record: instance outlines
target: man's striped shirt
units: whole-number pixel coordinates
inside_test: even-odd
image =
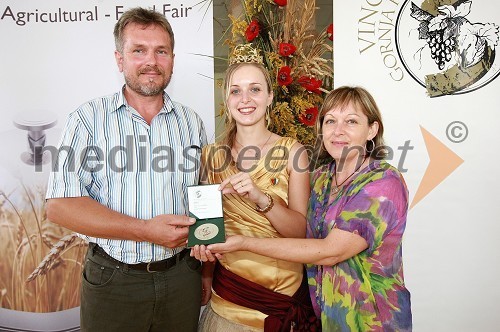
[[[50,176],[46,198],[73,197],[89,196],[112,210],[141,219],[149,219],[161,214],[187,215],[187,193],[186,186],[198,184],[199,175],[201,147],[208,143],[202,119],[192,109],[172,101],[164,92],[164,107],[152,120],[150,126],[126,101],[122,91],[111,95],[95,99],[85,104],[70,114],[59,145],[58,159]],[[114,240],[91,237],[81,234],[82,238],[98,244],[114,258],[126,263],[132,263],[155,261],[167,258],[182,250],[182,247],[172,250],[155,244],[125,240]]]

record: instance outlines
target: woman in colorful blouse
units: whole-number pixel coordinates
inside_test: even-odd
[[[412,325],[410,294],[404,284],[402,257],[402,239],[405,227],[408,207],[408,192],[403,178],[399,171],[383,160],[386,152],[383,147],[383,125],[379,110],[373,98],[365,89],[358,87],[339,87],[327,96],[321,109],[317,124],[317,133],[322,139],[317,151],[320,158],[330,158],[330,162],[314,171],[311,184],[311,196],[308,211],[307,239],[295,239],[287,238],[267,239],[238,236],[228,237],[225,243],[210,245],[200,258],[210,260],[221,259],[224,253],[240,250],[245,250],[295,262],[307,263],[308,280],[312,302],[317,315],[321,320],[323,331],[411,331]]]

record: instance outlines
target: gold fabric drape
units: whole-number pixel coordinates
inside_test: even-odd
[[[292,296],[299,287],[302,279],[303,265],[259,255],[245,251],[226,253],[220,263],[227,269],[246,279],[259,284],[276,292]],[[276,204],[288,205],[288,191],[289,173],[287,168],[289,152],[296,140],[284,137],[277,140],[266,156],[257,161],[255,167],[250,173],[251,178],[258,187],[272,196]],[[226,235],[242,235],[261,238],[276,238],[281,236],[263,214],[256,211],[254,203],[238,195],[229,194],[223,196],[224,219]],[[230,154],[229,149],[224,149],[220,144],[213,144],[203,148],[202,159],[207,179],[209,184],[220,183],[230,176],[239,172]],[[259,328],[263,328],[266,315],[258,311],[236,305],[221,298],[213,292],[211,306],[216,313],[229,320]]]

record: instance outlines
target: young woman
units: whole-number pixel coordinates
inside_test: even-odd
[[[244,62],[231,65],[227,70],[224,89],[228,121],[223,142],[205,147],[202,153],[203,183],[219,183],[223,194],[224,221],[227,235],[242,235],[261,238],[304,238],[306,233],[306,215],[309,187],[308,160],[306,150],[294,139],[278,136],[267,129],[267,113],[273,98],[272,87],[268,72],[261,64]],[[246,251],[235,251],[225,255],[216,265],[204,264],[203,275],[205,292],[210,290],[211,276],[213,275],[211,300],[205,309],[200,322],[200,331],[290,331],[292,325],[298,326],[314,315],[308,295],[307,284],[303,282],[303,264],[270,257],[265,251],[257,254]],[[194,247],[193,252],[203,252],[205,248]],[[207,301],[210,294],[205,293],[203,297]]]

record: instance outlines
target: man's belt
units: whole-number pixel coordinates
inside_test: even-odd
[[[166,271],[175,266],[180,261],[189,253],[189,249],[185,249],[178,253],[173,256],[163,260],[146,263],[131,264],[127,264],[119,261],[110,256],[105,252],[103,248],[95,244],[93,251],[95,255],[96,254],[114,263],[118,264],[123,267],[133,270],[137,270],[151,272],[159,272]]]

